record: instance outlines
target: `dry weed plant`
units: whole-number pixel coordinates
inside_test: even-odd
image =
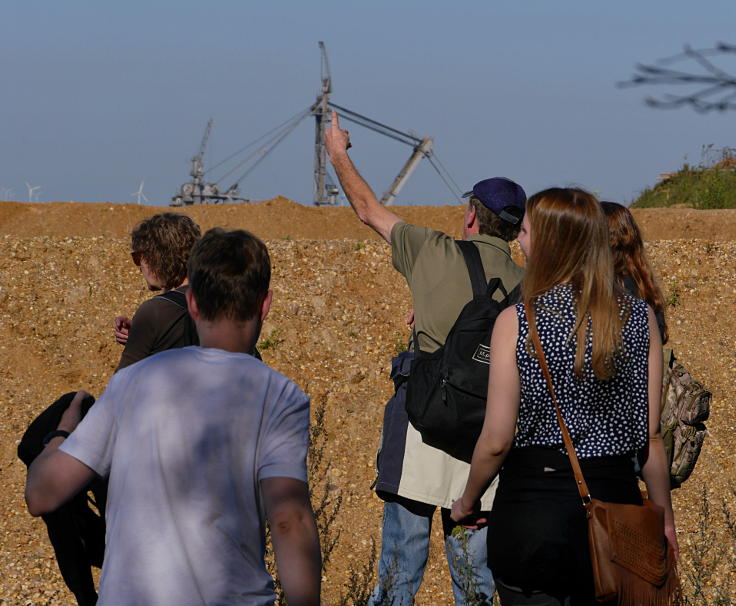
[[[734,606],[736,602],[736,485],[731,485],[728,491],[717,500],[715,509],[706,487],[704,486],[700,503],[698,523],[695,532],[686,540],[679,564],[683,593],[682,603],[688,606]],[[725,528],[724,534],[719,534],[716,528]]]
[[[456,525],[452,531],[452,535],[460,542],[461,554],[458,558],[460,560],[453,563],[460,576],[459,584],[464,596],[465,603],[469,606],[488,606],[490,597],[481,592],[478,582],[478,577],[472,564],[468,548],[468,536],[467,531],[460,525]]]
[[[368,559],[361,566],[357,566],[350,565],[348,581],[344,585],[345,593],[342,593],[338,602],[338,606],[366,606],[370,597],[374,582],[377,553],[375,541],[371,536],[371,547]],[[377,602],[381,604],[383,600]]]

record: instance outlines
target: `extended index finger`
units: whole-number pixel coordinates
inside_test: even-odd
[[[338,115],[336,111],[337,110],[332,110],[331,115],[331,127],[339,130],[340,128]]]

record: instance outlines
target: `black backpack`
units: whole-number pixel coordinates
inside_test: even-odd
[[[448,335],[444,346],[431,354],[419,350],[416,331],[413,338],[415,352],[408,383],[406,408],[409,419],[422,436],[423,442],[446,452],[455,458],[469,462],[484,421],[488,384],[490,357],[490,338],[494,323],[500,312],[520,300],[520,285],[508,294],[499,278],[492,278],[487,284],[478,248],[470,241],[457,241],[468,269],[473,291],[473,299],[464,306]],[[499,302],[491,298],[499,288],[505,297]]]

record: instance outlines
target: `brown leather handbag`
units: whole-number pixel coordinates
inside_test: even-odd
[[[552,396],[556,414],[588,521],[588,535],[596,598],[601,603],[613,602],[621,606],[670,606],[679,602],[681,592],[674,553],[664,534],[664,508],[644,498],[643,505],[620,504],[601,501],[591,497],[568,431],[561,413],[530,305],[525,301],[525,310],[532,340],[543,373]]]

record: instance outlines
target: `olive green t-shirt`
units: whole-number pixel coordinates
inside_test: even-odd
[[[415,325],[420,348],[427,352],[432,352],[441,347],[462,309],[473,297],[470,279],[463,255],[453,238],[441,232],[398,221],[393,227],[391,235],[393,265],[407,280],[413,299]],[[511,260],[509,244],[500,238],[484,235],[472,235],[468,239],[476,244],[480,254],[487,280],[496,277],[500,278],[506,291],[510,292],[521,280],[524,270]],[[497,289],[493,299],[500,300],[505,296]]]

